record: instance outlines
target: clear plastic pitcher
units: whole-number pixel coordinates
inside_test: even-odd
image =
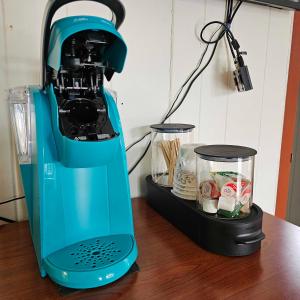
[[[16,145],[19,162],[22,164],[31,164],[32,142],[32,138],[33,124],[32,120],[34,117],[34,112],[31,103],[32,99],[30,93],[29,88],[25,87],[18,87],[9,90],[8,98],[10,109],[11,121],[16,142]]]

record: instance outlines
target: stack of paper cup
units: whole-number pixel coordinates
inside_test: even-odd
[[[201,146],[201,144],[183,144],[180,148],[179,154],[177,160],[174,176],[172,193],[177,196],[184,199],[189,200],[196,200],[197,196],[197,189],[196,166],[196,155],[194,151],[195,148]]]

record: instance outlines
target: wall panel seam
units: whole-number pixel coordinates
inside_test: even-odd
[[[265,54],[264,73],[263,85],[262,94],[261,98],[262,98],[260,109],[260,116],[259,120],[260,120],[259,128],[258,143],[257,141],[258,149],[258,153],[260,150],[261,145],[262,129],[262,123],[263,109],[265,94],[265,86],[267,71],[268,58],[270,37],[271,16],[271,8],[269,8],[268,21],[267,40],[266,50]]]
[[[7,26],[7,20],[5,11],[5,7],[4,0],[1,0],[0,5],[1,3],[1,9],[0,13],[2,14],[3,37],[4,47],[3,46],[4,53],[3,57],[4,57],[4,74],[3,82],[5,87],[9,86],[8,85],[8,47]],[[11,175],[11,179],[13,183],[13,190],[14,196],[7,197],[11,199],[15,197],[16,192],[15,189],[16,183],[15,181],[17,177],[17,170],[16,170],[14,161],[15,159],[11,153],[10,158],[10,159],[12,170]],[[11,126],[9,126],[10,134],[9,133],[10,139],[10,148],[14,150],[13,143]],[[17,218],[17,204],[15,203],[10,203],[13,207],[14,213],[14,218]],[[4,96],[7,92],[6,89],[5,91],[4,89]]]
[[[201,123],[201,116],[203,101],[203,95],[202,91],[204,79],[203,78],[203,74],[201,74],[200,79],[200,96],[198,116],[198,124],[195,125],[200,127]],[[203,27],[206,24],[207,20],[207,0],[205,0],[205,4],[204,5],[205,7],[203,17],[204,24]],[[201,128],[198,128],[198,136],[196,140],[196,142],[202,142],[198,139],[200,139],[201,133]],[[201,44],[201,40],[199,36],[199,40]],[[206,47],[205,43],[204,46],[205,47]]]
[[[168,101],[170,107],[171,104],[173,99],[172,90],[173,92],[173,84],[174,78],[173,74],[174,68],[174,48],[175,32],[174,34],[175,28],[175,0],[172,0],[171,3],[171,15],[170,34],[171,39],[170,44],[170,51],[169,70],[169,97]]]

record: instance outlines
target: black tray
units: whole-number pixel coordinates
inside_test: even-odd
[[[171,193],[171,189],[160,186],[153,182],[152,177],[148,176],[146,179],[147,187],[147,200],[148,204],[200,246],[209,251],[226,256],[243,256],[251,254],[256,251],[261,247],[261,241],[266,237],[262,231],[262,222],[263,212],[257,205],[253,204],[250,215],[240,219],[224,219],[206,214],[199,210],[196,206],[196,201],[187,201],[180,198]]]

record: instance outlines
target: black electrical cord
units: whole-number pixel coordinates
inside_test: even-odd
[[[201,65],[206,54],[208,49],[209,45],[207,45],[203,52],[199,61],[194,69],[187,78],[177,93],[176,97],[173,102],[170,108],[166,114],[164,118],[161,122],[161,124],[164,124],[167,119],[173,115],[172,111],[174,107],[174,106],[178,100],[180,95],[187,84],[197,71]],[[128,151],[137,144],[143,140],[149,135],[152,133],[150,131],[146,133],[140,138],[134,142],[126,148],[126,152]],[[221,29],[220,27],[212,36],[211,38]]]
[[[200,60],[196,67],[184,83],[180,89],[177,95],[165,117],[162,123],[164,123],[167,119],[173,115],[173,113],[172,111],[180,95],[184,88],[195,74],[200,67],[207,52],[209,47],[208,43],[206,47],[207,48],[205,48]],[[213,36],[211,37],[213,37],[218,30],[213,34]]]
[[[147,153],[150,147],[151,143],[151,141],[149,141],[143,153],[140,157],[131,168],[128,173],[130,175],[135,169],[143,159]]]
[[[14,221],[14,220],[3,217],[0,216],[0,221],[3,221],[7,223],[14,223],[17,221]]]
[[[191,81],[188,86],[182,98],[178,104],[173,110],[170,115],[170,116],[174,114],[179,108],[182,105],[186,98],[191,88],[196,80],[203,72],[209,65],[211,62],[213,58],[218,45],[218,41],[217,43],[215,43],[213,50],[209,58],[209,59],[202,69],[201,69]]]
[[[230,38],[234,40],[234,36],[227,23],[219,21],[212,21],[208,23],[202,28],[200,35],[200,37],[203,42],[207,44],[215,44],[217,43],[223,38],[224,34],[228,34]],[[214,40],[206,40],[204,37],[204,33],[207,28],[212,25],[216,25],[215,24],[219,25],[224,28],[223,29],[220,35]]]
[[[236,14],[243,2],[243,0],[241,0],[237,3],[236,7],[235,7],[233,12],[228,21],[230,22],[227,22],[231,24]]]
[[[0,205],[2,205],[12,202],[23,199],[26,197],[24,196],[19,196],[21,197],[12,198],[14,199],[7,200],[3,202],[0,202]]]
[[[226,23],[218,21],[209,22],[209,23],[205,25],[201,31],[200,37],[203,42],[207,44],[207,46],[203,54],[200,64],[202,63],[203,58],[207,51],[209,45],[214,44],[216,45],[221,40],[225,33],[230,42],[229,44],[233,56],[235,59],[235,53],[234,55],[233,49],[234,49],[231,42],[234,41],[238,44],[235,39],[233,34],[229,27],[230,26],[233,19],[229,14],[226,15],[226,20],[228,20],[228,26]],[[212,25],[215,24],[219,24],[220,28],[215,32],[209,40],[204,39],[203,35],[205,30],[207,29],[207,27]],[[171,113],[167,115],[167,119],[168,118],[178,109],[185,99],[192,85],[190,85],[176,109],[171,112]],[[242,3],[242,1],[241,1],[235,6],[233,18]],[[213,36],[222,28],[223,28],[223,30],[215,40],[212,40]],[[205,66],[199,73],[192,81],[192,84],[205,69],[208,65],[205,65]],[[228,9],[230,13],[232,10],[233,2],[231,1],[227,1],[227,3],[230,7]],[[217,47],[216,46],[213,50],[212,55],[214,55],[215,51]],[[207,63],[209,64],[212,58],[212,56]],[[230,22],[229,24],[229,20],[231,20]],[[174,102],[173,105],[175,104]]]
[[[168,112],[165,117],[161,123],[162,124],[179,109],[182,104],[185,100],[191,88],[196,80],[208,66],[212,60],[219,42],[225,35],[232,55],[235,61],[236,57],[241,57],[239,50],[239,45],[232,32],[230,28],[232,22],[243,1],[243,0],[238,1],[234,8],[233,5],[233,0],[227,0],[226,3],[225,22],[215,21],[210,22],[205,25],[202,29],[200,35],[201,40],[208,45],[207,46],[203,54],[199,63],[185,82],[180,89]],[[208,61],[205,65],[197,74],[192,80],[188,86],[182,98],[174,109],[174,106],[187,83],[188,83],[195,74],[200,67],[209,45],[214,44],[214,48]],[[206,28],[214,24],[222,25],[214,34],[222,28],[224,28],[219,35],[215,40],[206,40],[203,35]],[[128,172],[129,176],[146,155],[151,145],[151,141],[149,141],[143,153],[133,166]],[[139,139],[129,146],[126,150],[127,151],[146,138],[150,133],[149,131]],[[236,51],[237,55],[235,55],[234,50]]]
[[[239,45],[236,39],[235,38],[231,38],[227,31],[226,35],[227,41],[231,52],[235,63],[237,59],[237,57],[241,57],[241,55],[239,51]],[[243,0],[241,0],[236,3],[235,7],[233,7],[233,3],[232,0],[230,4],[228,4],[232,7],[230,9],[231,13],[227,15],[226,20],[226,24],[230,27],[233,20],[236,14],[243,2]],[[233,52],[236,51],[236,54]]]
[[[165,122],[173,113],[171,114],[173,108],[176,103],[177,102],[180,95],[184,88],[197,71],[201,65],[208,49],[208,45],[207,45],[200,59],[200,60],[195,68],[187,78],[177,93],[177,94],[170,108],[161,122],[161,124],[164,124]],[[134,142],[126,148],[126,152],[128,151],[137,144],[146,138],[147,136],[151,134],[150,130],[149,132],[146,133],[140,138]],[[215,34],[218,30],[214,33]]]
[[[230,50],[233,58],[235,61],[236,56],[234,52],[234,48],[233,47],[229,36],[227,32],[226,37],[229,47]]]
[[[0,205],[2,205],[10,203],[15,201],[20,200],[25,198],[25,196],[20,196],[22,197],[17,197],[9,200],[3,201],[5,202],[0,202]],[[0,216],[0,221],[3,221],[7,223],[15,223],[15,221],[11,219],[10,219]]]
[[[134,142],[129,146],[126,148],[126,151],[128,151],[133,147],[140,142],[149,135],[152,133],[150,132],[148,132],[145,134],[140,138]]]
[[[225,34],[228,42],[229,47],[234,60],[235,61],[237,56],[238,58],[240,55],[239,49],[239,45],[232,32],[230,28],[233,20],[236,14],[243,2],[243,0],[237,2],[237,3],[234,8],[233,6],[233,2],[232,0],[228,0],[226,3],[226,14],[225,21],[223,22],[217,21],[213,21],[206,24],[203,28],[200,35],[202,41],[208,44],[214,44],[221,40]],[[212,41],[209,41],[204,38],[204,33],[206,29],[210,26],[216,24],[221,25],[223,28],[223,34],[219,35],[217,39]],[[236,54],[233,52],[236,51]]]
[[[212,60],[216,50],[218,43],[215,43],[214,47],[209,59],[205,65],[196,75],[189,84],[183,96],[183,97],[178,104],[172,111],[169,115],[169,117],[175,113],[177,111],[184,101],[190,90],[196,80],[208,66]],[[130,175],[135,169],[145,156],[147,153],[150,147],[151,143],[151,141],[149,141],[143,153],[140,157],[132,167],[129,171],[128,174]]]
[[[209,59],[205,66],[199,72],[193,79],[187,89],[180,102],[172,112],[169,116],[175,113],[184,101],[192,86],[195,80],[197,79],[210,63],[215,53],[218,43],[226,33],[227,38],[230,42],[229,45],[234,58],[235,58],[235,53],[234,55],[233,49],[237,51],[237,55],[239,55],[239,45],[230,29],[231,24],[235,16],[243,1],[243,0],[239,1],[233,9],[233,0],[228,0],[226,9],[227,13],[226,14],[226,22],[214,21],[210,22],[205,25],[201,31],[200,36],[201,40],[208,45],[214,44],[215,46]],[[203,35],[208,26],[212,25],[214,24],[218,24],[221,26],[213,35],[210,40],[204,39]],[[214,41],[212,38],[216,32],[220,30],[222,28],[224,29]],[[206,53],[208,46],[205,50],[204,55]]]

